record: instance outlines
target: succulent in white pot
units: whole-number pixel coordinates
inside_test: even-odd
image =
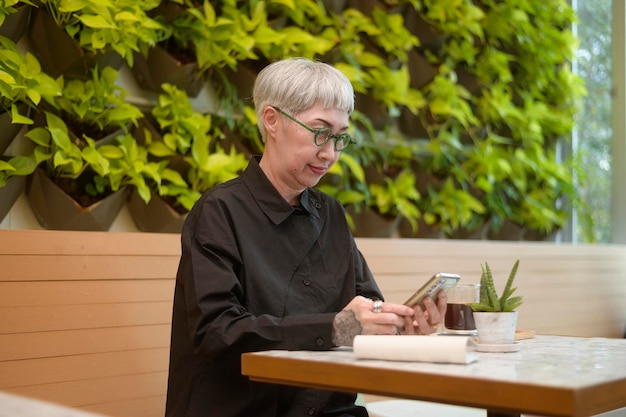
[[[516,309],[522,304],[522,296],[514,296],[516,289],[513,285],[519,264],[519,260],[516,261],[512,268],[501,295],[497,293],[494,282],[492,273],[488,263],[481,265],[482,270],[481,281],[480,299],[478,303],[474,303],[470,304],[473,314],[478,334],[479,343],[484,344],[510,344],[514,342],[517,323],[517,313]]]

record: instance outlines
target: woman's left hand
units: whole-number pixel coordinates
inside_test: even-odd
[[[447,300],[445,292],[439,291],[436,302],[429,297],[425,297],[423,303],[426,308],[425,312],[419,304],[413,307],[415,314],[413,317],[405,316],[405,325],[402,334],[407,334],[428,335],[438,331],[445,316],[447,305]]]

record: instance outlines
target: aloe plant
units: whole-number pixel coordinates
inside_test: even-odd
[[[522,296],[512,296],[516,290],[513,284],[519,264],[519,258],[513,266],[502,293],[498,296],[493,279],[492,273],[488,263],[481,265],[482,270],[481,281],[480,299],[479,303],[475,303],[469,304],[473,311],[478,312],[511,312],[516,310],[522,303]]]

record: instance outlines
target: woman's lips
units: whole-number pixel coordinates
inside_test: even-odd
[[[311,165],[310,168],[314,174],[315,173],[317,175],[324,175],[327,171],[328,168],[324,167],[316,166]]]

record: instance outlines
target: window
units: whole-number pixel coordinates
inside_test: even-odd
[[[612,152],[612,145],[614,128],[612,124],[613,104],[612,98],[613,86],[612,78],[613,68],[612,52],[613,38],[612,21],[613,13],[611,0],[574,0],[572,4],[576,11],[579,20],[575,31],[579,44],[573,68],[585,81],[587,95],[584,99],[580,110],[576,116],[576,126],[572,142],[573,150],[580,164],[582,173],[585,177],[580,192],[583,200],[588,204],[594,224],[586,224],[584,218],[573,217],[573,242],[584,242],[590,240],[591,235],[595,241],[606,243],[614,241],[612,218],[612,202],[616,196],[612,194],[612,172],[615,164],[624,164]]]

